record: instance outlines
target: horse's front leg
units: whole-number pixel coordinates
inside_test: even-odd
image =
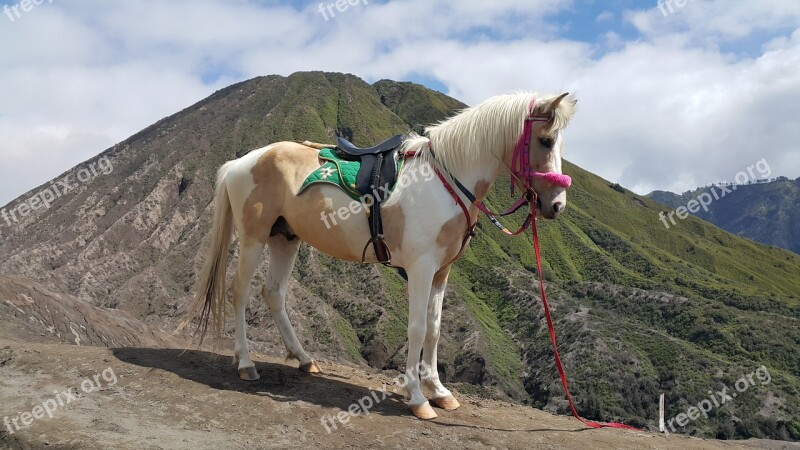
[[[437,349],[440,333],[442,305],[447,283],[450,266],[439,270],[434,277],[427,312],[427,329],[423,349],[423,358],[425,370],[421,378],[424,387],[432,393],[431,401],[437,406],[447,411],[451,411],[460,407],[459,403],[448,389],[441,383],[438,372]]]
[[[423,394],[420,387],[420,372],[423,367],[420,363],[420,355],[426,335],[427,325],[427,311],[435,269],[434,265],[421,263],[418,261],[408,272],[409,306],[408,341],[408,357],[405,375],[406,379],[405,389],[410,398],[409,405],[414,415],[419,418],[424,420],[435,419],[437,415]]]

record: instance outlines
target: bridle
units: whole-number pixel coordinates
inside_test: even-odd
[[[493,153],[501,165],[510,175],[510,192],[514,196],[516,184],[521,185],[524,189],[523,195],[510,207],[501,213],[494,213],[437,160],[432,147],[429,142],[429,150],[434,162],[434,171],[445,187],[461,209],[466,219],[467,229],[462,243],[462,247],[456,259],[462,255],[468,241],[475,234],[474,230],[477,224],[477,217],[474,221],[467,207],[448,180],[448,176],[458,189],[477,209],[485,214],[495,226],[508,236],[516,236],[527,230],[534,223],[536,216],[536,204],[538,196],[533,188],[533,183],[536,178],[541,178],[550,184],[562,187],[566,189],[571,186],[572,180],[568,175],[552,172],[545,173],[534,170],[530,163],[530,151],[534,124],[551,122],[553,118],[547,115],[538,115],[535,111],[535,97],[530,103],[520,136],[517,141],[512,158],[511,169]],[[498,218],[513,214],[526,204],[529,205],[529,212],[523,225],[515,232],[510,231],[499,222]]]
[[[535,115],[535,98],[530,102],[529,113],[525,120],[522,133],[516,144],[514,153],[512,157],[511,173],[514,175],[511,180],[510,192],[513,196],[515,189],[515,185],[514,181],[524,180],[525,189],[531,189],[534,178],[541,178],[549,183],[568,189],[571,185],[572,179],[567,175],[552,172],[546,173],[538,172],[532,169],[530,163],[530,148],[532,137],[532,132],[533,124],[537,122],[548,122],[554,119],[548,116]]]

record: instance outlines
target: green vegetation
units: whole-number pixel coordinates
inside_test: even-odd
[[[420,85],[408,82],[397,82],[389,80],[381,80],[373,85],[380,96],[380,101],[396,114],[415,131],[421,134],[425,126],[434,124],[452,115],[453,111],[462,109],[467,106],[457,100],[435,91],[430,90]]]
[[[784,177],[780,177],[770,181],[764,180],[728,188],[725,192],[720,188],[710,186],[678,194],[662,191],[655,191],[647,195],[652,199],[674,208],[682,206],[706,192],[710,193],[714,188],[719,198],[708,205],[708,210],[700,209],[695,215],[716,225],[736,235],[743,236],[759,242],[784,248],[800,254],[800,178],[793,180]]]

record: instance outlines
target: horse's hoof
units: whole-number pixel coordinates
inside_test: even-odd
[[[249,381],[257,381],[260,377],[255,367],[247,367],[239,369],[239,375],[242,380]]]
[[[430,405],[429,402],[422,403],[424,404],[413,406],[415,405],[409,405],[412,412],[414,416],[422,420],[431,420],[439,417]]]
[[[453,395],[450,395],[445,397],[431,399],[431,401],[438,407],[447,411],[452,411],[457,409],[460,407],[460,403],[458,401]]]
[[[299,368],[300,371],[306,373],[320,373],[322,372],[320,368],[315,361],[311,361],[311,362],[301,365]]]

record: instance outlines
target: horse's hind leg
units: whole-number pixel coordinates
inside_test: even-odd
[[[235,314],[235,342],[234,351],[235,357],[238,361],[238,370],[241,380],[254,381],[260,378],[253,363],[250,359],[247,339],[245,310],[249,302],[250,287],[253,276],[260,262],[263,253],[264,245],[256,240],[252,239],[242,239],[240,243],[240,250],[238,272],[233,287],[233,303]]]
[[[287,358],[296,358],[299,362],[301,371],[312,373],[320,372],[318,365],[304,350],[296,335],[287,315],[285,304],[290,277],[301,241],[295,238],[289,242],[284,236],[279,235],[269,238],[268,242],[270,259],[266,283],[261,293],[270,310],[276,325],[287,349]]]

